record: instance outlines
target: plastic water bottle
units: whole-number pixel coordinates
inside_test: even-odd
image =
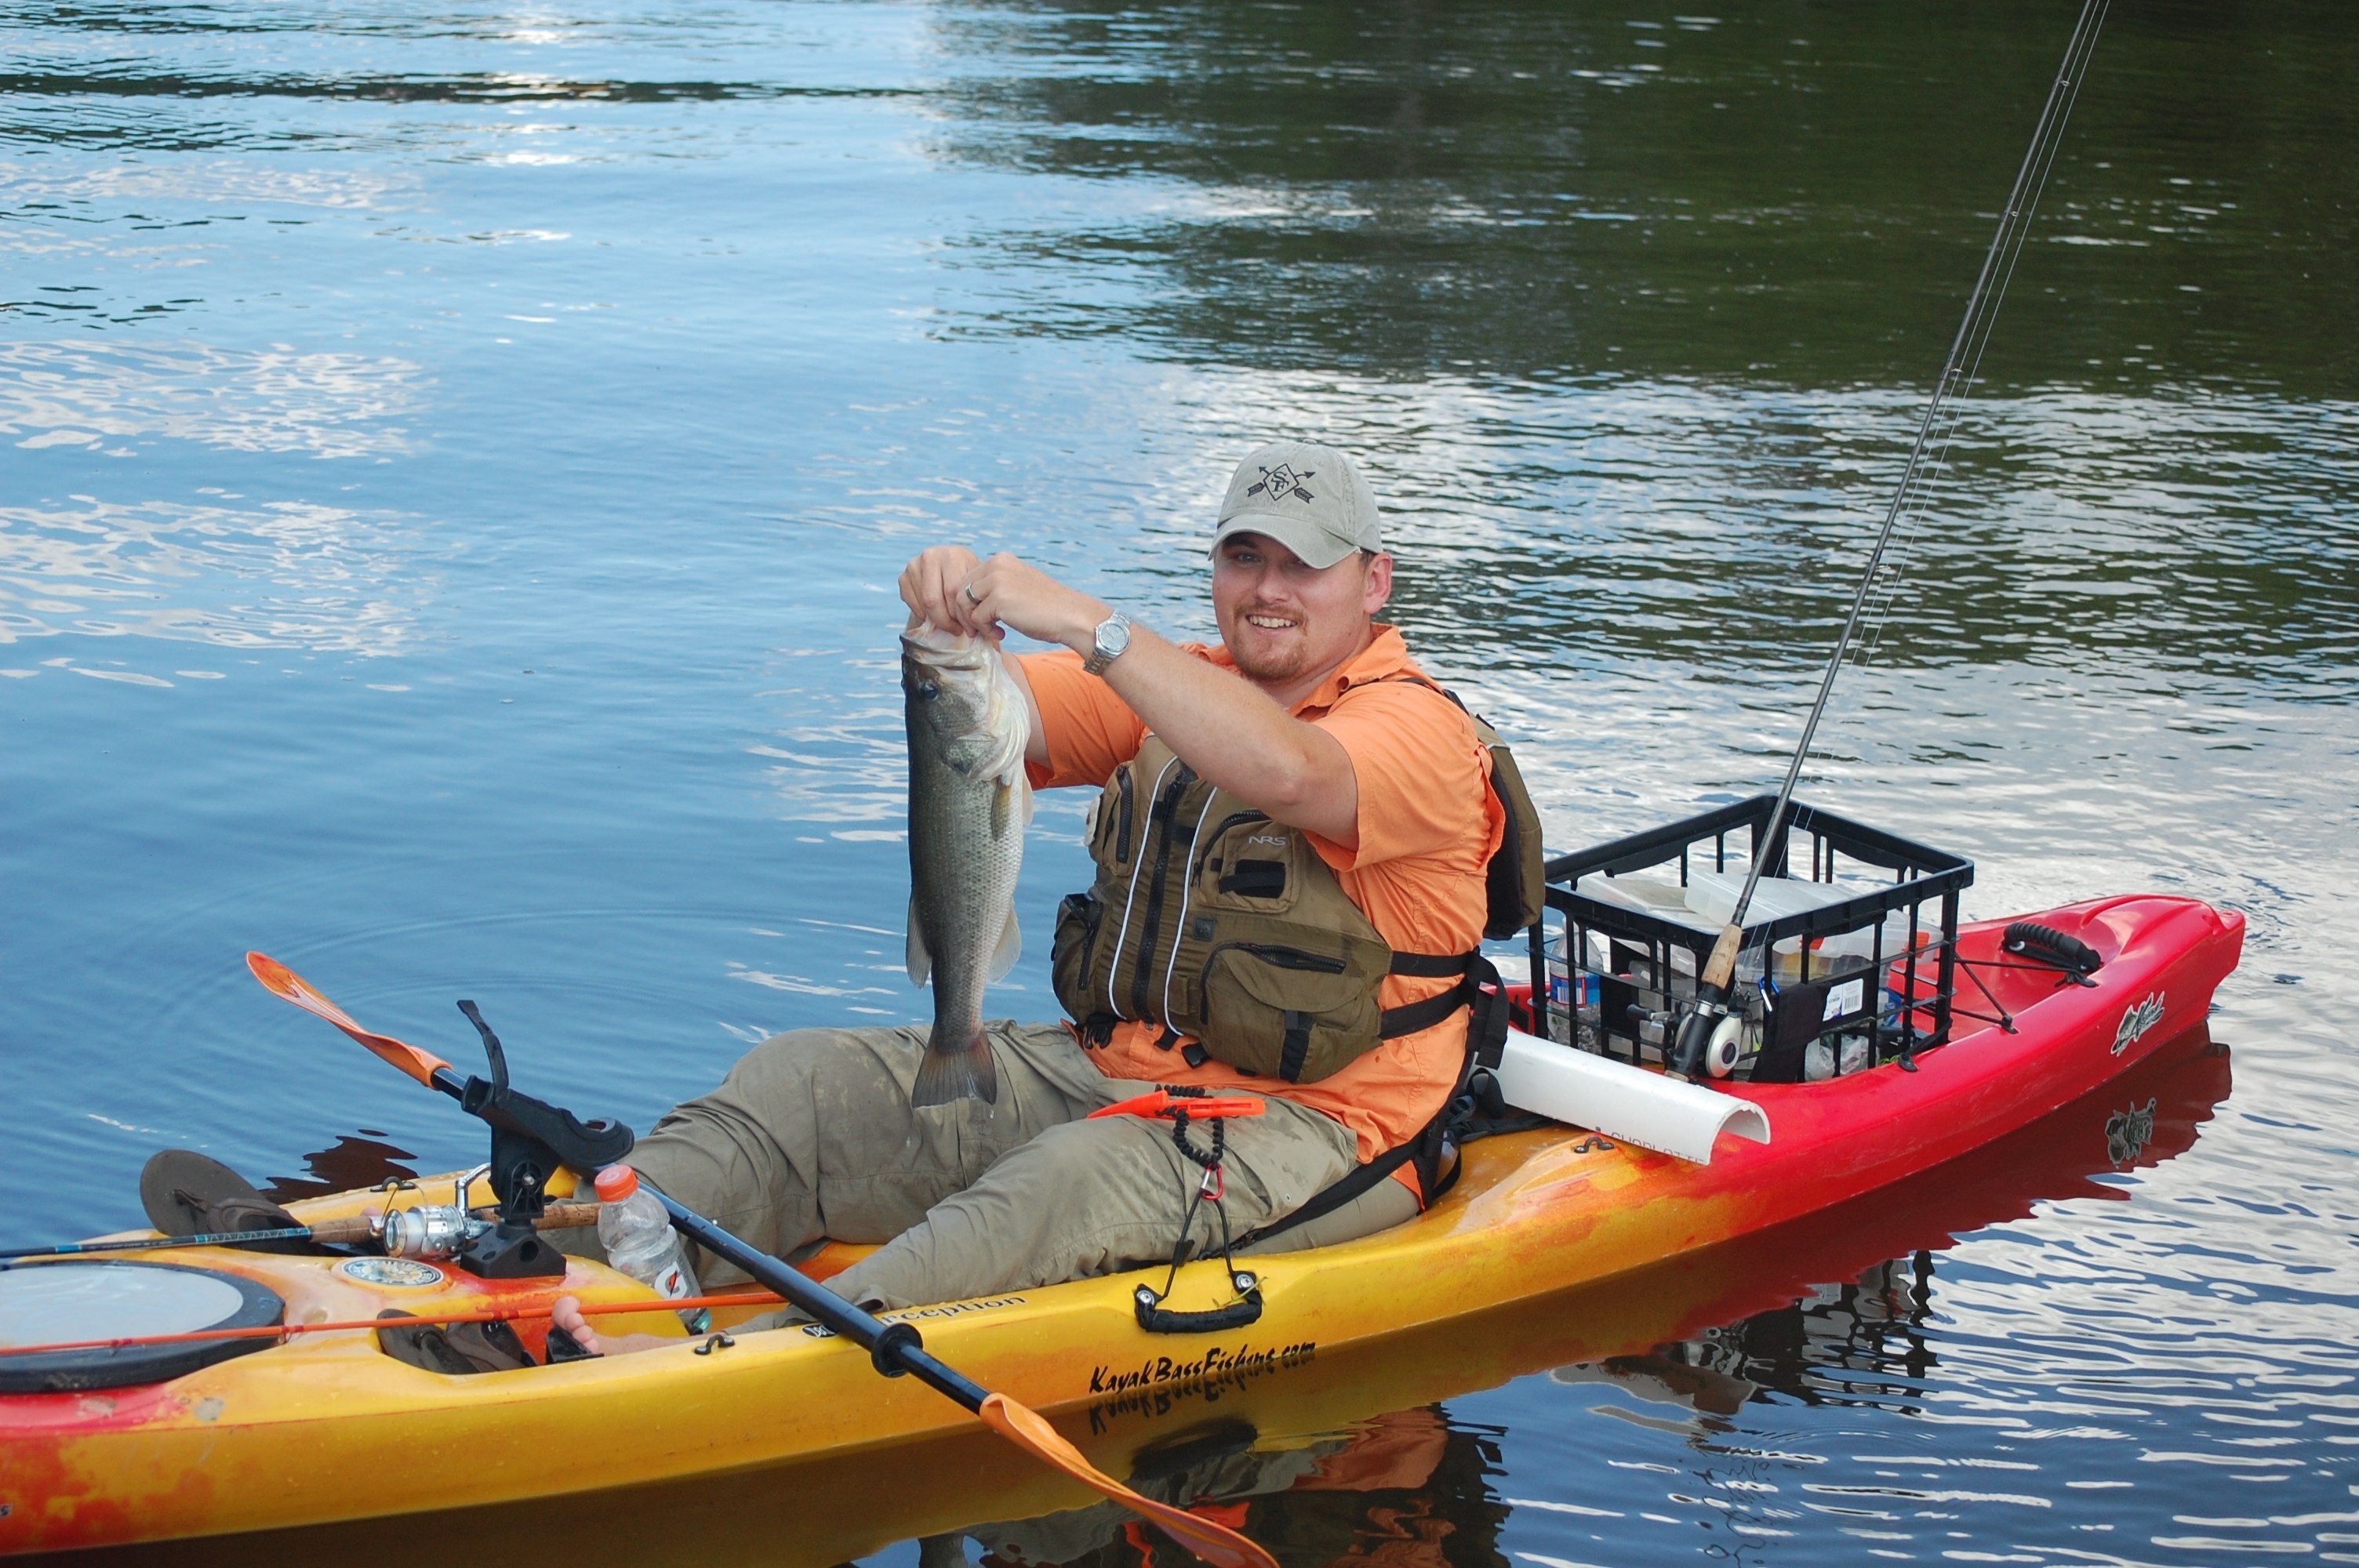
[[[611,1266],[646,1283],[668,1299],[696,1297],[701,1292],[679,1238],[657,1195],[641,1188],[637,1172],[627,1164],[614,1164],[599,1171],[594,1183],[601,1204],[597,1229]],[[691,1333],[704,1333],[710,1325],[710,1311],[701,1308],[683,1311],[679,1314]]]

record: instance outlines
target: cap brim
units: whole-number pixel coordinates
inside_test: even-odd
[[[1215,549],[1228,538],[1243,534],[1260,535],[1285,546],[1314,570],[1332,567],[1357,550],[1360,546],[1304,518],[1245,513],[1222,522],[1209,548]]]

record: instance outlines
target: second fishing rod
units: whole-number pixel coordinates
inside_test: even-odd
[[[1699,974],[1696,995],[1680,1023],[1665,1065],[1674,1076],[1695,1079],[1708,1060],[1730,1061],[1732,1036],[1742,1027],[1729,1007],[1749,908],[1767,867],[1784,853],[1785,830],[1795,788],[1900,525],[1922,520],[1927,484],[1941,467],[1956,421],[1949,414],[1954,398],[1973,384],[2106,15],[2111,0],[2085,0],[1966,305],[1961,325],[1928,401],[1904,468],[1873,544],[1769,816],[1763,827],[1734,909]]]

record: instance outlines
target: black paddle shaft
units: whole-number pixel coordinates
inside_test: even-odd
[[[909,1373],[969,1411],[978,1412],[990,1392],[924,1351],[919,1331],[907,1323],[888,1324],[832,1292],[779,1260],[756,1249],[666,1194],[656,1192],[676,1227],[709,1251],[729,1262],[833,1332],[867,1350],[876,1369],[888,1377]],[[469,1087],[445,1066],[432,1074],[431,1087],[467,1106]]]
[[[888,1324],[827,1289],[781,1260],[757,1249],[666,1195],[657,1193],[676,1227],[711,1252],[735,1266],[836,1334],[867,1349],[877,1370],[890,1377],[908,1372],[972,1411],[979,1411],[989,1392],[923,1350],[919,1333],[908,1323]]]

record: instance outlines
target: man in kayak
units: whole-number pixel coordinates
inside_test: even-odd
[[[1253,452],[1232,478],[1211,546],[1219,647],[1177,643],[1016,557],[938,546],[908,563],[898,588],[914,618],[945,630],[996,637],[1008,629],[1062,649],[1010,658],[1031,713],[1027,766],[1034,787],[1099,786],[1092,848],[1097,881],[1060,911],[1052,968],[1070,1022],[991,1025],[996,1100],[912,1107],[925,1029],[820,1028],[773,1036],[742,1059],[717,1091],[669,1112],[631,1154],[643,1177],[756,1246],[783,1257],[826,1238],[883,1245],[832,1282],[848,1298],[891,1308],[988,1295],[1170,1259],[1203,1174],[1204,1125],[1181,1147],[1169,1120],[1091,1114],[1162,1085],[1256,1096],[1265,1110],[1223,1124],[1222,1218],[1240,1239],[1313,1207],[1283,1244],[1303,1246],[1364,1235],[1415,1215],[1440,1146],[1436,1123],[1465,1065],[1473,962],[1486,917],[1485,869],[1504,833],[1488,752],[1468,715],[1419,672],[1397,630],[1375,620],[1394,587],[1374,494],[1350,457],[1325,446],[1286,440]],[[567,1302],[556,1320],[590,1350],[601,1340]],[[1196,1255],[1211,1249],[1209,1216],[1196,1217]]]

